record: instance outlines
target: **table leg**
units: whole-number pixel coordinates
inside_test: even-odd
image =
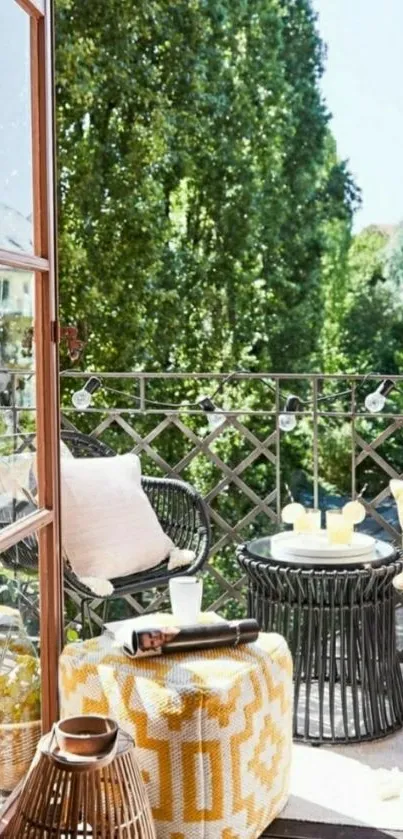
[[[294,738],[315,744],[359,742],[383,737],[403,726],[403,680],[397,653],[395,634],[395,607],[391,584],[373,588],[370,598],[359,588],[360,578],[351,587],[335,584],[334,590],[328,585],[324,596],[318,587],[315,593],[316,599],[308,598],[286,603],[272,597],[267,589],[257,587],[251,582],[249,596],[249,613],[257,619],[263,630],[279,632],[285,636],[291,651],[294,663]]]

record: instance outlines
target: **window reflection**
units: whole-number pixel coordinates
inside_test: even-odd
[[[33,231],[32,218],[33,204],[32,189],[31,97],[29,56],[30,44],[30,18],[14,0],[1,0],[0,45],[0,232],[0,248],[20,252],[33,252]]]
[[[34,313],[34,274],[20,269],[14,269],[0,265],[0,369],[9,368],[32,369],[33,363],[33,354],[32,333]]]

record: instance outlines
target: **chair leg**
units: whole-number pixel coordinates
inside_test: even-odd
[[[87,637],[86,625],[88,624],[89,632],[89,637],[93,639],[93,628],[92,624],[90,604],[90,600],[84,597],[81,603],[81,613],[82,633],[82,637],[84,641]]]
[[[102,618],[103,624],[104,626],[107,620],[109,607],[109,600],[107,599],[104,600],[103,609],[103,614]]]
[[[82,636],[82,640],[85,640],[86,635],[86,631],[85,610],[86,601],[84,597],[81,601],[81,620]]]
[[[90,600],[87,600],[87,614],[89,630],[90,634],[90,638],[94,637],[93,629],[93,625],[92,621],[91,614]]]

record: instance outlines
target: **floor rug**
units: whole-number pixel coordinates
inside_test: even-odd
[[[294,744],[290,799],[280,818],[349,825],[367,826],[385,830],[403,830],[403,730],[380,741],[348,746],[323,746],[318,748],[307,745]],[[379,784],[377,769],[392,769],[399,767],[402,784],[402,793],[400,797],[382,802],[378,794]]]

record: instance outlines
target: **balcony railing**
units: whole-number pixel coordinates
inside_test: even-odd
[[[289,495],[308,504],[324,508],[338,505],[362,492],[367,514],[365,530],[392,540],[401,539],[395,506],[390,496],[389,481],[403,473],[403,376],[387,376],[395,384],[381,413],[369,413],[364,404],[366,396],[377,388],[385,376],[266,374],[241,372],[233,374],[201,373],[80,373],[75,371],[62,374],[62,421],[65,428],[75,428],[105,441],[118,452],[133,451],[141,456],[143,473],[172,476],[189,481],[202,493],[209,508],[213,535],[211,553],[205,576],[205,607],[222,610],[231,616],[242,614],[245,608],[245,583],[235,562],[235,546],[253,537],[274,531],[280,524],[282,507]],[[3,405],[13,429],[15,450],[22,451],[28,444],[25,430],[30,425],[26,418],[35,406],[14,403],[9,407]],[[83,387],[92,376],[101,382],[87,410],[79,411],[72,404],[72,394]],[[282,431],[280,420],[289,394],[298,396],[294,430]],[[131,611],[154,610],[167,594],[161,592],[154,598],[126,598]],[[217,410],[207,411],[199,405],[202,395],[211,398]],[[25,373],[13,372],[12,393],[18,393],[18,381]]]

